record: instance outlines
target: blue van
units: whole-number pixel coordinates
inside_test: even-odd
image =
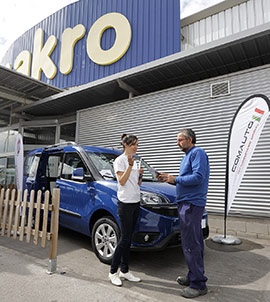
[[[33,150],[28,153],[25,160],[24,179],[24,188],[30,190],[40,190],[44,192],[48,189],[51,193],[54,188],[60,188],[60,204],[59,221],[60,225],[91,237],[92,247],[100,261],[104,263],[110,263],[120,236],[119,219],[117,213],[117,183],[113,168],[113,160],[122,153],[120,151],[89,146],[80,146],[70,142]],[[146,250],[159,249],[180,244],[181,240],[175,197],[176,191],[174,185],[158,182],[152,168],[142,159],[141,164],[144,169],[143,182],[141,186],[141,206],[140,213],[132,241],[132,247]],[[209,231],[206,211],[202,220],[202,228],[204,239],[208,237]]]

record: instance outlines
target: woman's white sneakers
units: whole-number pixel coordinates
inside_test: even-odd
[[[113,273],[115,274],[109,273],[109,276],[108,276],[112,284],[116,286],[122,286],[122,282],[121,279],[123,280],[127,280],[133,282],[139,282],[142,280],[138,277],[136,277],[130,272],[124,273],[120,271],[119,276],[118,273]]]
[[[124,273],[120,271],[119,275],[120,279],[124,279],[132,282],[139,282],[142,280],[138,277],[136,277],[130,272]]]
[[[116,286],[122,286],[122,282],[119,277],[119,276],[117,272],[113,274],[111,273],[109,273],[109,276],[108,276],[112,284]]]

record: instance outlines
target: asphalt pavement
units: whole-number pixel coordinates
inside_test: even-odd
[[[92,250],[89,238],[68,230],[60,229],[57,262],[57,272],[51,275],[47,274],[49,247],[44,248],[9,238],[0,236],[0,302],[32,301],[47,302],[82,302],[87,301],[92,302],[119,301],[124,302],[149,301],[153,302],[164,301],[172,302],[177,301],[190,301],[180,296],[181,288],[175,280],[178,275],[186,274],[186,267],[181,248],[172,248],[156,252],[131,252],[130,270],[141,278],[142,282],[138,283],[124,282],[122,287],[116,287],[110,284],[107,278],[109,270],[109,266],[99,262]],[[232,246],[215,243],[209,238],[205,242],[205,264],[209,293],[205,296],[199,297],[191,301],[234,302],[270,302],[270,241],[241,237],[242,244]]]

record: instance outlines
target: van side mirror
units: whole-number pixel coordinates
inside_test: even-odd
[[[77,180],[81,181],[84,180],[84,172],[83,168],[77,168],[73,170],[72,176],[72,180],[75,180],[79,181]]]

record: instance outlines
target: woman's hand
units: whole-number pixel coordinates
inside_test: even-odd
[[[117,179],[120,185],[124,186],[126,183],[129,177],[132,170],[132,169],[134,162],[135,159],[130,155],[128,155],[128,164],[129,164],[127,168],[124,172],[118,171],[117,174]]]
[[[135,158],[130,155],[128,155],[128,160],[129,166],[133,166],[135,159]]]

